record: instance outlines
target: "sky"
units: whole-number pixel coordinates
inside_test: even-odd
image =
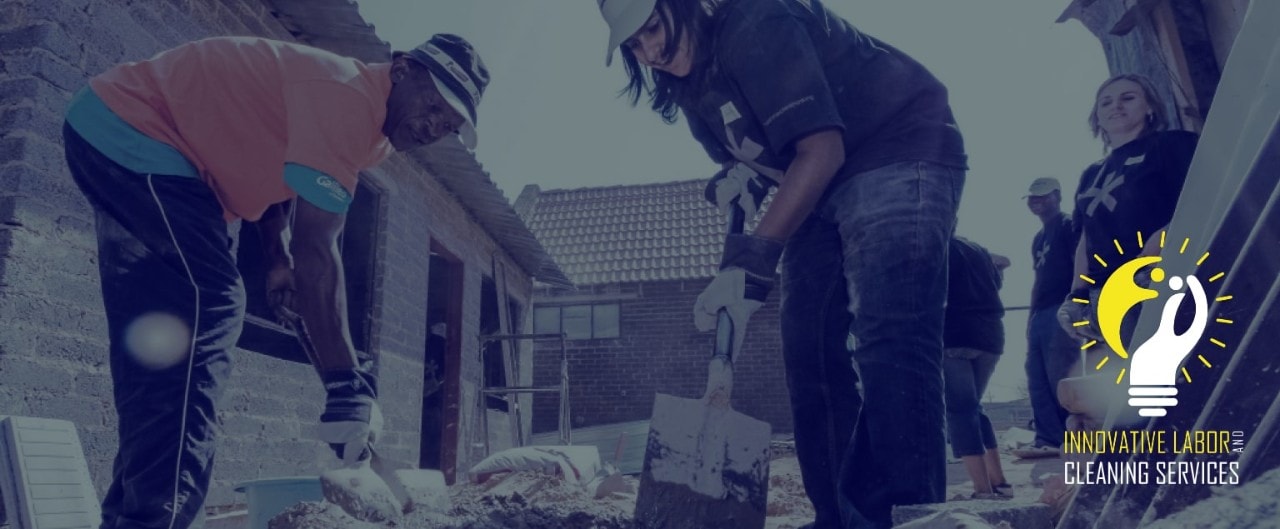
[[[1103,155],[1100,142],[1092,137],[1085,123],[1096,87],[1109,75],[1100,44],[1078,21],[1054,23],[1069,0],[828,0],[826,5],[860,29],[906,52],[929,68],[948,88],[953,111],[964,137],[970,164],[956,232],[1012,260],[1001,295],[1007,307],[1027,305],[1031,286],[1030,243],[1040,224],[1021,200],[1033,178],[1052,175],[1063,183],[1065,211],[1083,169]],[[395,50],[411,49],[435,33],[458,33],[473,44],[490,71],[491,81],[479,108],[477,158],[512,202],[527,184],[537,184],[544,190],[675,181],[710,177],[716,169],[682,123],[668,125],[644,106],[634,108],[618,94],[626,79],[620,63],[604,67],[607,29],[593,0],[359,0],[361,14]],[[1006,349],[988,390],[988,400],[1001,401],[1025,396],[1025,309],[1006,314]]]

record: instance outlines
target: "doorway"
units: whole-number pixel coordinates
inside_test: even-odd
[[[461,260],[437,242],[432,241],[429,267],[427,301],[427,335],[424,353],[422,419],[421,424],[420,468],[440,469],[449,485],[455,482],[459,435],[461,342],[463,289],[463,266]]]

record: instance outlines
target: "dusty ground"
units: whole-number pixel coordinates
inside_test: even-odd
[[[524,472],[495,476],[485,483],[456,485],[449,490],[454,507],[447,514],[427,515],[410,515],[397,523],[377,525],[360,522],[351,518],[335,506],[325,503],[300,503],[272,520],[271,529],[569,529],[633,529],[632,512],[634,508],[636,478],[624,477],[633,492],[614,493],[599,499],[592,498],[585,489],[554,476]],[[1212,498],[1192,506],[1185,511],[1151,526],[1155,529],[1194,527],[1212,529],[1280,527],[1280,494],[1280,470],[1276,470],[1243,487],[1224,488]],[[813,509],[804,494],[796,459],[785,451],[771,462],[767,529],[796,529],[813,519]],[[1053,473],[1061,471],[1061,459],[1021,460],[1006,455],[1003,462],[1008,479],[1014,486],[1014,503],[1045,502],[1045,477],[1053,490]],[[964,509],[967,503],[959,500],[971,491],[971,486],[959,468],[950,468],[948,496],[958,509]],[[984,527],[980,525],[952,524],[946,527]]]
[[[473,529],[515,528],[520,529],[564,528],[569,529],[632,529],[637,479],[624,477],[632,492],[614,493],[600,499],[592,498],[585,489],[552,476],[528,472],[496,475],[483,484],[459,484],[449,489],[453,507],[446,515],[410,515],[396,524],[378,525],[363,523],[353,519],[336,507],[325,503],[301,503],[272,520],[271,529],[416,529],[420,528]],[[766,529],[796,529],[813,520],[814,511],[804,492],[797,461],[789,444],[776,442],[770,468],[770,482]],[[1042,494],[1041,477],[1061,469],[1061,459],[1026,461],[1006,455],[1003,462],[1007,477],[1014,486],[1015,503],[1037,502]],[[955,462],[948,467],[948,497],[958,500],[972,491],[971,486],[959,463]]]
[[[424,515],[412,513],[396,524],[370,524],[354,520],[335,506],[325,503],[300,503],[274,518],[270,524],[270,529],[436,529],[630,529],[634,526],[632,518],[635,502],[635,478],[625,477],[633,492],[614,493],[596,500],[583,488],[557,477],[530,472],[496,475],[483,484],[460,484],[449,488],[453,506],[448,514]],[[795,457],[784,451],[771,465],[767,529],[795,529],[812,520],[813,510],[804,494]]]

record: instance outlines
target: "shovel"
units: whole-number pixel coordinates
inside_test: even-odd
[[[410,507],[404,487],[392,469],[374,452],[370,458],[355,465],[323,472],[320,476],[322,492],[325,499],[341,508],[348,514],[361,521],[377,523],[396,519]],[[318,366],[316,350],[302,318],[284,308],[283,321],[295,334],[301,347],[314,366]]]
[[[759,529],[765,526],[771,433],[769,424],[731,409],[733,321],[722,308],[719,312],[706,392],[701,399],[689,399],[656,393],[635,511],[637,526],[648,529],[696,529],[712,528]],[[741,208],[735,205],[729,224],[729,233],[741,233],[744,221]]]
[[[451,506],[443,473],[437,470],[419,469],[406,463],[386,458],[375,450],[370,458],[357,466],[326,471],[321,476],[322,491],[326,500],[338,506],[353,517],[366,522],[382,522],[395,520],[399,515],[414,512],[427,512],[446,513]]]

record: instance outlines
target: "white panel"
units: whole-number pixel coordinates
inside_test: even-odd
[[[75,425],[68,421],[19,417],[7,417],[0,421],[0,448],[0,474],[13,480],[3,482],[6,498],[12,498],[9,504],[17,508],[8,514],[18,529],[93,529],[101,520],[99,501],[93,488]]]

